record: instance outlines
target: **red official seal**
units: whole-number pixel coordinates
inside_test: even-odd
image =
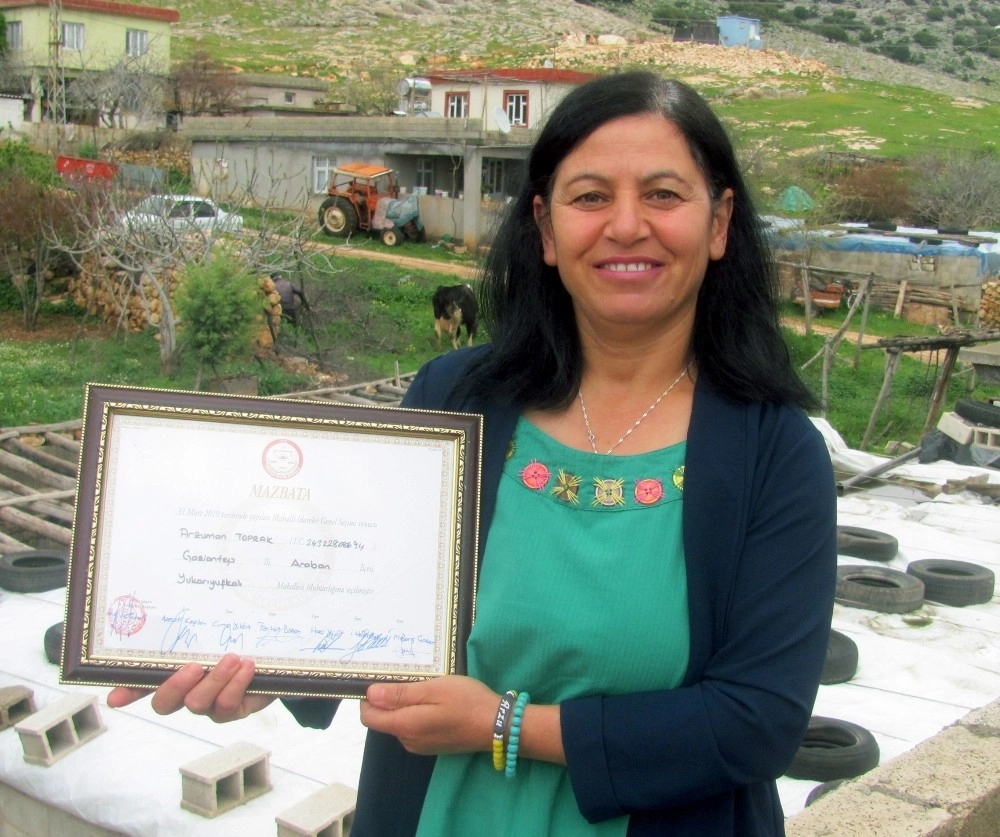
[[[141,601],[132,595],[123,595],[116,598],[108,608],[107,614],[112,632],[121,636],[131,636],[139,632],[146,623],[146,611]]]
[[[288,479],[296,475],[301,469],[303,462],[303,453],[296,443],[288,439],[278,439],[269,443],[263,451],[262,462],[264,469],[269,476],[278,479]]]

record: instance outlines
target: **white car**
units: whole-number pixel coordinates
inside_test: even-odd
[[[210,199],[198,196],[180,195],[152,195],[143,200],[133,208],[121,216],[122,223],[130,229],[157,231],[168,227],[178,234],[199,231],[206,234],[219,232],[238,233],[243,230],[243,219],[239,214],[227,212]]]

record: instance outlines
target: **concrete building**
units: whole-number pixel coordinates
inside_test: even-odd
[[[764,46],[761,34],[761,24],[759,19],[737,16],[719,16],[716,21],[719,29],[719,43],[724,46],[741,46],[753,49],[760,49]]]
[[[166,75],[170,65],[170,27],[180,19],[177,10],[105,0],[63,0],[54,10],[50,0],[0,0],[0,12],[5,18],[9,59],[18,70],[20,89],[5,92],[24,93],[30,97],[28,121],[38,122],[52,113],[60,101],[50,102],[50,96],[64,96],[64,82],[78,77],[85,72],[104,71],[130,61],[139,63],[153,73]]]
[[[544,117],[569,90],[594,75],[550,69],[439,72],[401,81],[398,117],[274,117],[185,118],[181,131],[192,143],[192,181],[201,192],[225,195],[253,194],[255,200],[275,206],[318,209],[335,166],[351,162],[363,162],[393,168],[404,191],[421,195],[421,218],[430,237],[450,236],[472,248],[484,243],[495,209],[516,190],[523,161]]]

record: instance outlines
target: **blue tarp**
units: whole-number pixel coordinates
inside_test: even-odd
[[[895,235],[881,235],[864,225],[841,225],[837,227],[805,231],[799,221],[766,215],[763,219],[773,248],[793,251],[806,249],[807,244],[821,249],[854,252],[873,252],[977,259],[979,263],[978,276],[992,276],[1000,273],[1000,244],[985,243],[974,246],[955,241],[930,242],[928,238],[940,236],[935,230],[918,228],[898,227]],[[1000,233],[987,232],[981,233],[971,232],[969,236],[1000,240]]]

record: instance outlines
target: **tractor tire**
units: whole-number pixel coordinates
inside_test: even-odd
[[[345,238],[353,234],[358,228],[358,218],[356,210],[347,199],[340,197],[329,197],[321,204],[318,215],[319,223],[325,234]]]
[[[400,231],[395,228],[387,228],[382,230],[381,235],[381,240],[384,245],[388,247],[392,247],[399,246],[402,242],[402,236],[400,235]]]

